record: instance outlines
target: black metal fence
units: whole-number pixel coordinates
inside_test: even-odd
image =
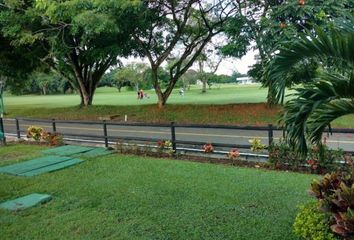
[[[21,134],[26,132],[25,130],[21,130],[21,123],[24,122],[28,127],[29,123],[41,125],[38,123],[49,123],[52,133],[57,133],[57,124],[64,124],[97,125],[102,127],[101,133],[92,134],[74,133],[67,133],[59,132],[65,137],[73,137],[89,139],[103,140],[106,147],[109,147],[109,142],[126,141],[156,142],[162,139],[151,136],[147,137],[135,136],[116,136],[110,135],[108,127],[113,126],[140,127],[147,127],[166,128],[170,129],[170,139],[165,139],[171,141],[173,150],[177,150],[179,146],[194,145],[200,145],[205,143],[198,141],[177,140],[176,136],[181,128],[187,129],[191,128],[198,129],[210,129],[217,130],[215,129],[234,130],[257,131],[264,132],[267,136],[267,146],[273,144],[274,140],[274,131],[282,131],[282,129],[271,124],[267,126],[240,126],[218,125],[181,124],[179,124],[172,122],[169,124],[159,124],[137,123],[121,122],[99,121],[85,121],[67,120],[45,119],[16,118],[11,120],[15,122],[15,133],[18,139],[21,139]],[[214,147],[229,148],[235,148],[250,149],[251,144],[218,143],[213,141],[212,143]],[[354,134],[354,129],[332,129],[331,133],[343,133]],[[3,119],[0,119],[0,129],[4,129]],[[350,148],[348,152],[354,153]],[[4,132],[7,132],[6,127]]]
[[[0,140],[4,143],[2,144],[6,144],[6,140],[4,127],[3,118],[0,118]]]

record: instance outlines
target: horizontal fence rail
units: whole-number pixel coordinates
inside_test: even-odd
[[[6,132],[5,124],[2,122],[14,122],[15,132],[18,139],[21,139],[21,135],[27,131],[21,130],[21,126],[26,126],[34,124],[48,124],[47,129],[49,128],[53,133],[59,133],[64,136],[81,138],[90,140],[93,139],[98,139],[103,140],[106,147],[109,147],[109,142],[116,141],[129,141],[152,142],[156,142],[160,140],[170,140],[172,144],[172,149],[177,151],[179,147],[191,146],[191,145],[200,147],[206,143],[201,141],[181,140],[177,138],[182,128],[183,129],[190,129],[231,130],[254,131],[264,132],[265,136],[261,138],[268,141],[267,142],[268,147],[274,143],[274,131],[283,131],[282,128],[270,124],[267,126],[245,126],[223,125],[212,125],[190,124],[180,124],[172,122],[168,124],[140,123],[126,122],[96,121],[65,120],[47,119],[37,119],[23,118],[19,117],[14,119],[0,119],[0,131],[2,128]],[[119,132],[121,130],[113,130],[108,127],[113,127],[115,126],[161,128],[165,129],[159,133],[170,137],[162,139],[152,135],[147,137],[141,136],[115,136],[110,134],[110,130]],[[60,124],[95,126],[100,128],[89,129],[89,127],[85,133],[76,132],[66,133],[60,132]],[[223,148],[233,148],[250,149],[251,144],[239,144],[215,142],[211,141],[213,146]],[[349,134],[354,134],[354,129],[330,129],[330,133]],[[87,131],[95,131],[97,134],[88,134]],[[354,153],[354,149],[350,149],[346,152]],[[258,138],[257,136],[249,136],[251,137]],[[75,129],[75,126],[69,128]]]

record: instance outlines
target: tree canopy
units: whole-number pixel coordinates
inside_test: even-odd
[[[187,86],[191,81],[195,82],[195,76],[188,72],[196,61],[201,66],[216,59],[207,55],[208,46],[217,35],[228,44],[218,43],[216,49],[226,55],[239,58],[245,55],[250,49],[258,50],[257,62],[248,74],[269,88],[268,100],[271,104],[281,102],[284,97],[284,89],[298,83],[308,83],[312,81],[320,65],[316,59],[306,59],[306,64],[298,64],[282,75],[284,80],[281,86],[266,69],[272,68],[274,57],[281,48],[288,47],[301,36],[308,33],[316,34],[315,28],[320,27],[327,33],[333,26],[336,18],[349,19],[353,11],[353,0],[309,0],[303,1],[271,0],[229,0],[219,1],[197,0],[157,0],[153,1],[137,0],[118,0],[114,1],[98,0],[30,0],[26,1],[0,0],[0,76],[8,79],[7,83],[13,91],[19,93],[29,85],[24,80],[35,82],[28,77],[33,73],[56,71],[81,97],[81,105],[86,106],[92,104],[95,91],[102,79],[112,86],[121,87],[127,85],[138,85],[148,88],[153,87],[158,97],[158,107],[165,105],[174,87],[182,85]],[[140,57],[149,62],[149,68],[143,70],[145,76],[141,78],[141,69],[130,66],[115,70],[121,73],[106,73],[113,69],[122,66],[121,59],[129,56]],[[205,83],[215,81],[227,81],[215,78],[215,67],[209,67],[209,73],[203,68],[199,77]],[[46,94],[48,81],[37,81],[37,86]]]
[[[264,86],[269,88],[268,99],[269,103],[276,103],[278,99],[275,98],[273,90],[272,80],[263,72],[279,48],[286,42],[290,43],[294,41],[302,34],[313,31],[316,26],[320,26],[326,29],[333,24],[334,19],[341,17],[347,18],[353,12],[353,1],[349,0],[321,0],[289,1],[283,0],[279,1],[269,0],[236,0],[237,13],[230,22],[225,31],[229,39],[229,43],[223,49],[223,53],[230,56],[241,57],[251,49],[257,50],[259,54],[257,63],[251,69],[249,74],[257,80],[262,82]],[[300,68],[295,69],[286,76],[289,87],[294,83],[307,82],[315,66],[312,67]]]
[[[145,23],[133,33],[134,38],[138,46],[141,54],[149,60],[152,74],[153,83],[158,99],[158,106],[162,107],[166,102],[178,80],[193,64],[204,48],[211,40],[214,36],[223,31],[224,26],[233,12],[234,8],[231,1],[216,1],[212,4],[206,1],[191,0],[171,1],[158,0],[156,1],[149,1],[144,7]],[[174,63],[169,66],[169,83],[163,91],[158,78],[158,70],[162,64],[172,59]]]
[[[45,55],[32,54],[31,58],[36,59],[40,58],[42,64],[56,71],[65,77],[80,94],[81,98],[81,105],[91,105],[96,88],[104,73],[110,66],[115,65],[119,62],[118,57],[131,55],[130,32],[133,27],[134,22],[127,20],[130,14],[140,7],[140,1],[113,1],[75,0],[63,1],[37,0],[23,2],[6,1],[2,4],[3,10],[0,19],[1,26],[11,26],[2,28],[3,35],[7,36],[12,40],[12,44],[16,47],[40,46],[41,50]],[[9,59],[15,57],[10,55]]]

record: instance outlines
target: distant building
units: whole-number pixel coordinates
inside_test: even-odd
[[[256,82],[253,78],[249,77],[239,77],[236,79],[236,83],[241,84],[255,84]]]

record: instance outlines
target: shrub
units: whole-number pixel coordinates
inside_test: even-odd
[[[261,139],[257,138],[256,138],[249,140],[250,145],[251,143],[251,149],[253,152],[257,152],[262,150],[265,149],[266,145],[265,145],[261,143]]]
[[[282,141],[281,141],[277,144],[275,144],[269,147],[269,163],[274,166],[274,167],[279,169],[285,167],[297,168],[304,164],[305,164],[305,158],[300,156],[297,152],[293,151],[291,147],[289,145]]]
[[[202,149],[203,149],[205,153],[212,153],[214,150],[214,148],[212,144],[210,143],[208,143],[204,145]]]
[[[237,160],[238,160],[240,156],[240,151],[239,153],[238,149],[231,149],[227,155],[229,159],[234,163],[232,164],[235,164]]]
[[[163,149],[171,149],[172,147],[172,142],[168,140],[159,140],[157,143],[158,148]]]
[[[58,146],[63,145],[64,141],[63,140],[63,136],[61,134],[57,133],[44,132],[41,137],[45,142],[51,146]]]
[[[171,155],[172,154],[174,154],[174,151],[172,147],[172,142],[169,140],[159,140],[157,143],[158,148],[160,151],[164,151]]]
[[[293,148],[281,140],[280,142],[269,147],[269,162],[273,167],[278,168],[290,168],[297,169],[303,167],[308,167],[309,170],[314,173],[324,173],[334,171],[343,170],[353,167],[353,162],[352,158],[350,154],[343,154],[343,151],[339,149],[337,150],[329,149],[325,144],[321,144],[316,146],[311,147],[306,157],[302,156],[293,150]]]
[[[43,128],[36,126],[29,126],[27,130],[27,138],[31,138],[35,140],[36,141],[40,141],[42,137],[43,132],[44,132]]]
[[[354,170],[352,169],[347,172],[338,172],[325,175],[321,181],[314,181],[311,185],[311,194],[317,198],[324,212],[329,213],[331,217],[330,225],[333,232],[341,236],[345,239],[354,239]]]
[[[233,160],[237,160],[235,159],[239,158],[240,155],[240,151],[239,153],[238,149],[231,149],[227,155],[229,159]]]
[[[354,166],[354,161],[352,156],[351,153],[347,153],[343,155],[344,161],[347,166],[351,168],[353,168]]]
[[[300,207],[300,211],[296,217],[293,227],[294,227],[294,231],[296,235],[304,239],[319,240],[334,240],[337,238],[332,234],[328,224],[330,215],[324,213],[320,210],[317,202],[312,202]]]
[[[335,171],[339,170],[343,165],[340,161],[344,160],[344,156],[343,151],[339,149],[335,150],[329,149],[327,145],[323,144],[318,144],[320,145],[314,146],[309,150],[309,152],[307,158],[307,162],[309,165],[312,171],[319,173]]]

